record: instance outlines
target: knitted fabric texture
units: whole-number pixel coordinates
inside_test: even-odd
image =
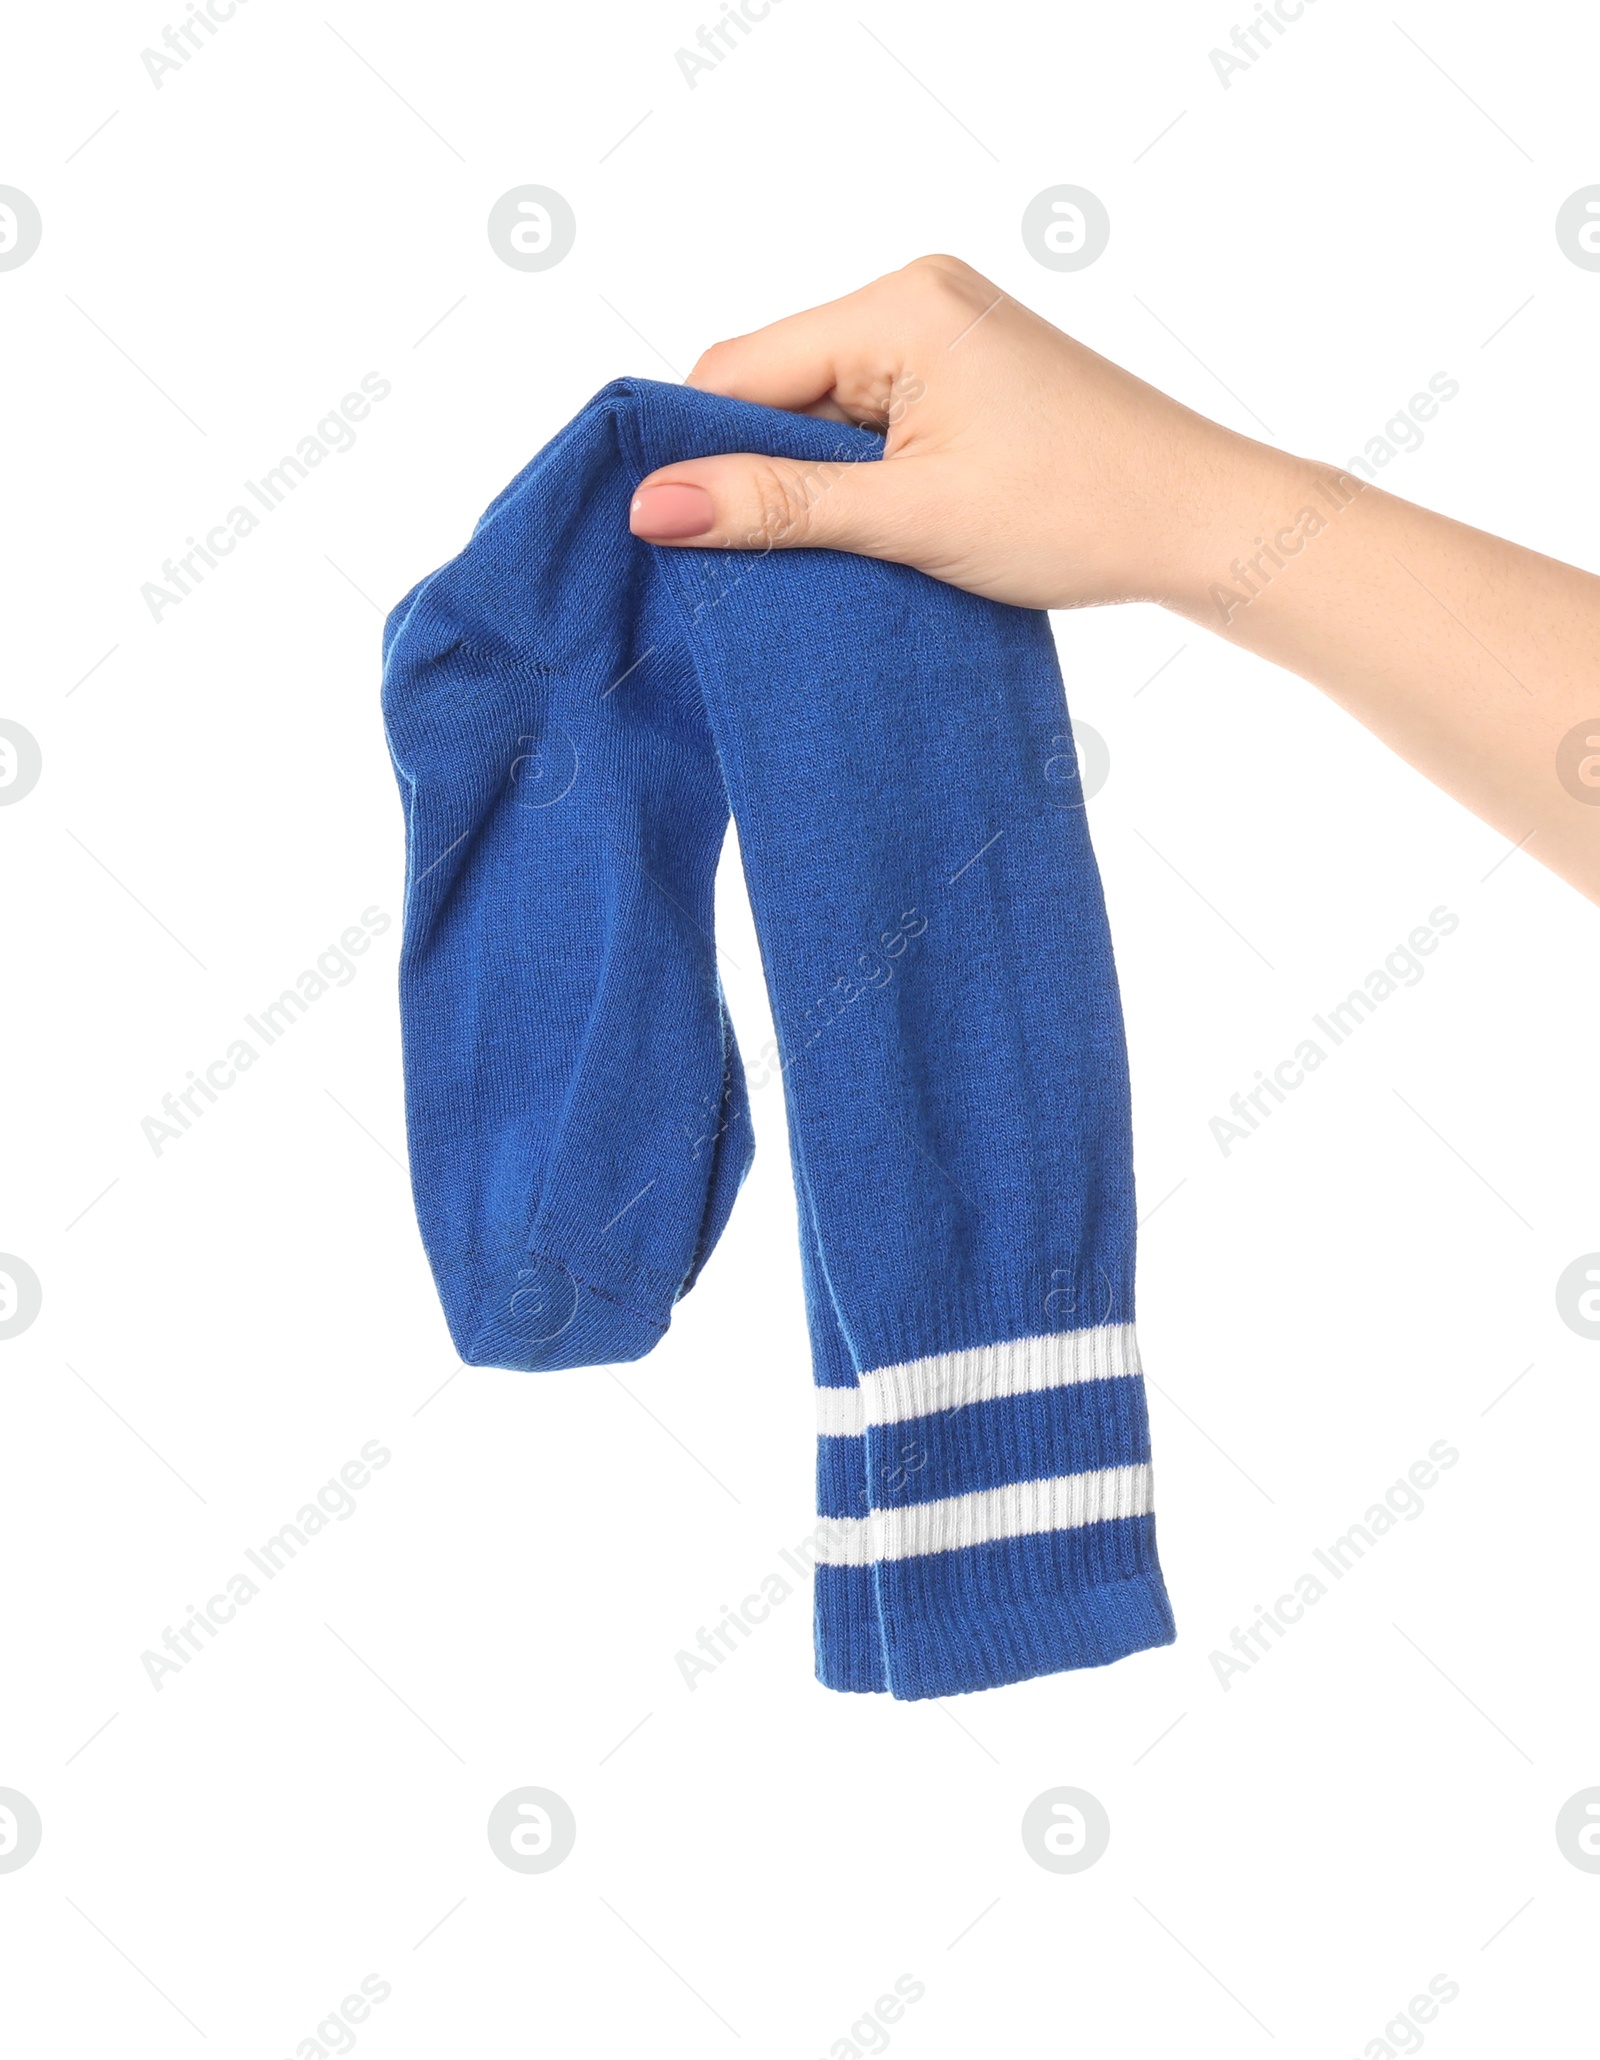
[[[631,1361],[651,1351],[718,1241],[753,1151],[746,1085],[712,947],[714,874],[732,808],[768,984],[786,1105],[819,1416],[815,1599],[818,1678],[837,1689],[929,1698],[1112,1661],[1174,1637],[1154,1537],[1147,1417],[1134,1329],[1134,1206],[1126,1052],[1111,947],[1048,619],[972,596],[898,565],[827,551],[659,550],[629,536],[628,501],[643,474],[684,457],[753,450],[828,467],[882,456],[870,432],[632,379],[608,386],[491,504],[465,550],[400,602],[385,629],[385,717],[406,812],[408,880],[400,983],[410,1150],[417,1214],[454,1344],[468,1363],[534,1371]]]

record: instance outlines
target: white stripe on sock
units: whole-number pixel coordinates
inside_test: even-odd
[[[1017,1339],[1006,1343],[939,1355],[867,1372],[861,1375],[862,1427],[899,1422],[986,1400],[1055,1388],[1078,1382],[1139,1375],[1142,1371],[1132,1323]]]
[[[862,1396],[860,1387],[834,1387],[818,1386],[816,1392],[819,1436],[861,1436],[864,1430]]]
[[[989,1542],[1150,1513],[1153,1507],[1152,1470],[1147,1464],[1014,1484],[922,1504],[874,1512],[870,1517],[830,1520],[818,1533],[820,1564],[860,1565],[960,1549]]]
[[[870,1520],[862,1518],[819,1518],[816,1528],[804,1548],[809,1566],[865,1566],[870,1564],[873,1554]]]

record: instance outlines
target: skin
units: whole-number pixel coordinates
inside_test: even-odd
[[[956,258],[926,257],[843,298],[710,348],[695,365],[688,383],[721,394],[884,430],[884,463],[806,466],[759,456],[724,456],[673,464],[639,482],[629,519],[635,534],[664,547],[835,548],[905,563],[950,583],[1010,604],[1053,610],[1134,601],[1155,602],[1316,684],[1426,776],[1593,900],[1600,903],[1600,578],[1404,501],[1359,478],[1256,442],[1195,413],[1057,330]],[[1560,762],[1594,804],[1577,799],[1557,773]]]

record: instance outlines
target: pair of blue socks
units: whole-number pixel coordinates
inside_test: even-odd
[[[872,433],[647,381],[604,389],[489,506],[466,549],[400,602],[385,627],[384,709],[408,827],[401,986],[408,1126],[417,1215],[455,1347],[468,1363],[537,1371],[636,1360],[650,1351],[715,1248],[752,1155],[746,1083],[712,943],[714,875],[731,808],[764,959],[786,1102],[819,1414],[817,1676],[834,1688],[933,1697],[1111,1661],[1174,1636],[1155,1546],[1147,1420],[1134,1327],[1134,1208],[1126,1053],[1111,948],[1048,619],[977,598],[898,565],[827,551],[657,549],[629,535],[627,505],[641,476],[686,457],[753,450],[827,468],[882,456]]]

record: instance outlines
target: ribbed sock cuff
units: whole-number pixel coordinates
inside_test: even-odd
[[[856,1384],[818,1387],[821,1566],[817,1578],[817,1673],[826,1686],[885,1689],[900,1700],[960,1693],[1108,1662],[1173,1640],[1175,1632],[1156,1553],[1147,1421],[1136,1341],[1131,1323],[1035,1336],[866,1371]]]
[[[905,1561],[878,1568],[876,1588],[886,1649],[888,1686],[896,1699],[924,1699],[997,1687],[1062,1671],[1105,1665],[1136,1652],[1174,1642],[1173,1614],[1158,1568],[1086,1588],[1052,1583],[1052,1539],[1048,1536],[975,1549],[958,1595],[925,1562]]]
[[[1173,1616],[1155,1554],[1153,1520],[1147,1516],[1077,1534],[1043,1533],[962,1551],[864,1566],[818,1566],[815,1576],[816,1674],[823,1686],[845,1692],[890,1692],[896,1699],[912,1700],[979,1691],[1059,1672],[1105,1665],[1138,1651],[1169,1644],[1176,1638]],[[1136,1568],[1113,1578],[1084,1581],[1090,1570],[1104,1575],[1109,1557]]]
[[[817,1566],[814,1577],[816,1676],[827,1688],[850,1693],[884,1693],[888,1686],[877,1606],[873,1590],[873,1570],[868,1566]]]

